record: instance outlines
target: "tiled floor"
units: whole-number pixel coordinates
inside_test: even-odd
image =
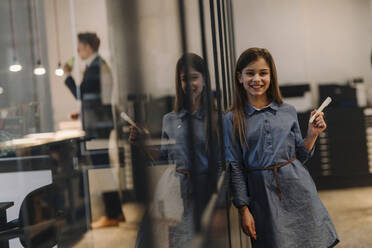
[[[359,188],[323,191],[319,192],[320,197],[327,208],[335,225],[341,241],[337,248],[372,248],[372,187]],[[133,248],[138,228],[138,221],[143,210],[139,210],[138,206],[131,205],[125,207],[124,211],[129,219],[127,223],[122,223],[119,227],[98,229],[87,233],[84,237],[75,247],[80,248],[95,248],[108,247],[113,248],[118,247]]]
[[[133,248],[135,244],[135,240],[137,235],[138,225],[136,224],[132,224],[124,223],[117,227],[112,227],[99,229],[91,231],[85,234],[84,238],[74,247],[79,248],[114,248],[118,247],[129,248]]]
[[[336,190],[323,191],[319,192],[320,197],[328,210],[335,225],[341,242],[335,247],[340,248],[371,248],[372,246],[372,187],[366,187],[362,188],[359,188]]]
[[[138,229],[144,210],[143,206],[136,204],[124,204],[123,208],[126,218],[127,222],[121,222],[118,227],[108,227],[90,231],[84,235],[83,239],[78,242],[74,247],[79,248],[132,248],[135,246],[135,242],[137,235]]]

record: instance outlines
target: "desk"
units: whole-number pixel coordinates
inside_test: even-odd
[[[0,143],[0,149],[9,150],[14,149],[12,150],[19,149],[26,149],[50,144],[52,143],[65,142],[66,140],[77,139],[85,137],[85,132],[81,130],[66,130],[62,131],[58,131],[53,133],[39,133],[31,134],[27,135],[22,138],[18,139],[14,139]]]
[[[1,202],[0,205],[0,226],[7,223],[6,209],[7,209],[13,206],[15,204],[12,202]],[[8,241],[1,241],[0,239],[0,247],[6,248],[4,247],[9,247],[8,245]]]
[[[55,197],[55,204],[63,208],[65,215],[65,222],[60,226],[61,235],[64,240],[78,240],[88,227],[86,222],[89,212],[85,202],[89,203],[86,198],[84,187],[88,184],[84,182],[83,173],[78,159],[81,155],[81,147],[85,133],[82,131],[62,132],[42,134],[34,134],[26,136],[23,138],[0,143],[0,149],[12,150],[13,157],[4,157],[0,158],[0,175],[11,181],[10,173],[18,180],[13,179],[8,185],[17,184],[17,180],[21,186],[32,178],[34,178],[34,185],[40,185],[32,190],[51,183],[55,184],[59,192]],[[0,198],[3,197],[0,202],[11,201],[12,197],[18,196],[13,192],[10,196],[10,190],[4,190],[6,187],[0,187]],[[19,207],[25,196],[23,194],[16,204],[18,209],[14,208],[14,213],[8,212],[8,220],[18,218]],[[10,240],[10,247],[20,247],[17,240]],[[41,174],[41,175],[34,177],[30,175]],[[18,188],[12,187],[16,190]]]

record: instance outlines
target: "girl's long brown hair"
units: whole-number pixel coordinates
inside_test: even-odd
[[[181,73],[184,73],[186,71],[186,67],[195,69],[197,71],[202,74],[204,81],[210,80],[209,72],[205,62],[203,58],[196,54],[192,53],[187,53],[182,56],[177,62],[176,67],[175,80],[176,98],[175,96],[174,111],[179,112],[182,108],[186,108],[186,95],[182,88],[181,79]],[[201,107],[203,107],[206,88],[203,87],[201,102]]]
[[[176,66],[175,81],[176,96],[173,110],[178,113],[182,108],[186,109],[186,95],[182,88],[181,77],[181,73],[184,73],[186,71],[186,67],[195,69],[197,71],[202,74],[204,83],[208,81],[210,83],[210,78],[209,71],[205,62],[203,58],[196,54],[192,53],[187,53],[182,56],[177,62]],[[212,133],[216,135],[218,134],[216,126],[217,126],[217,118],[216,109],[212,95],[211,93],[210,101],[212,105]],[[207,99],[206,88],[204,85],[201,95],[201,103],[200,107],[203,108],[205,115],[207,110],[205,106]],[[207,126],[205,125],[205,128],[207,131]],[[205,120],[205,124],[208,123]]]
[[[260,58],[264,59],[268,65],[270,69],[270,84],[268,89],[266,93],[269,100],[277,102],[278,104],[282,104],[283,102],[278,83],[276,67],[272,56],[268,50],[264,48],[249,48],[242,53],[238,59],[235,70],[235,87],[233,103],[231,109],[233,112],[233,133],[236,138],[238,134],[240,143],[243,147],[243,141],[248,145],[246,138],[245,121],[244,108],[248,101],[246,90],[244,88],[243,84],[239,82],[239,76],[242,73],[243,69],[251,63],[256,61]]]

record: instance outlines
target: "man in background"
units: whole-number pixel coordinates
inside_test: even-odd
[[[99,139],[115,139],[115,135],[111,135],[114,128],[114,124],[112,106],[112,95],[113,83],[111,71],[104,59],[98,53],[100,41],[96,33],[78,33],[78,53],[80,58],[85,62],[86,66],[81,84],[78,86],[71,75],[72,67],[71,63],[64,64],[64,71],[67,76],[65,80],[66,85],[75,98],[82,101],[81,114],[83,128],[88,138]],[[91,228],[98,228],[108,226],[113,226],[118,225],[118,222],[124,220],[124,216],[121,207],[121,203],[118,191],[113,191],[109,192],[103,192],[103,197],[106,215],[91,224]],[[80,113],[71,113],[70,118],[75,120],[79,118]],[[93,166],[99,166],[96,161],[92,157],[91,162]]]
[[[75,98],[81,100],[82,104],[82,111],[81,116],[84,129],[89,137],[96,138],[108,138],[109,134],[113,127],[113,122],[111,106],[112,82],[112,76],[111,71],[104,59],[97,53],[100,45],[100,40],[95,33],[78,33],[78,53],[80,58],[85,62],[86,66],[81,84],[77,86],[75,81],[71,74],[72,68],[71,64],[66,63],[64,67],[64,71],[67,76],[65,82],[66,85]],[[80,113],[71,113],[70,117],[73,119],[77,119]]]

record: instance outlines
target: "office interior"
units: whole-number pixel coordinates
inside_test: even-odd
[[[266,0],[262,1],[244,0],[152,0],[2,0],[0,4],[2,34],[0,48],[3,58],[0,63],[0,247],[135,247],[141,225],[151,226],[145,237],[152,242],[150,247],[178,247],[168,240],[175,221],[166,213],[148,222],[142,217],[154,210],[154,195],[159,194],[159,183],[169,165],[169,161],[155,161],[144,151],[148,148],[159,149],[162,144],[162,123],[164,115],[172,111],[175,98],[175,73],[177,60],[186,52],[196,53],[207,61],[210,75],[210,92],[220,117],[226,111],[232,102],[235,63],[238,56],[248,47],[265,47],[272,53],[277,66],[279,85],[285,102],[295,106],[302,131],[305,136],[311,110],[319,106],[329,95],[333,102],[324,110],[327,129],[318,139],[313,157],[306,165],[317,187],[320,197],[333,219],[341,241],[338,247],[371,247],[372,241],[369,234],[372,230],[372,175],[372,0]],[[223,171],[210,184],[214,189],[204,209],[195,211],[196,220],[193,232],[186,247],[250,247],[250,239],[240,229],[237,209],[231,203],[228,165],[222,165]],[[110,75],[110,83],[101,87],[111,92],[106,104],[113,115],[111,125],[84,117],[83,102],[72,95],[65,83],[67,73],[62,70],[66,63],[73,64],[71,74],[78,86],[83,80],[87,65],[78,52],[78,33],[95,32],[100,40],[98,53],[106,62]],[[128,140],[131,124],[130,118],[142,129],[150,131],[140,139],[141,146],[131,144]],[[107,208],[120,208],[120,214],[114,218],[107,217]],[[103,135],[90,134],[86,129],[87,124],[99,129]],[[71,113],[79,113],[75,120]]]

